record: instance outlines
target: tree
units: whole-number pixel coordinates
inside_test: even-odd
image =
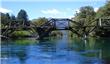
[[[11,17],[11,20],[16,20],[16,17],[13,15],[11,15],[10,19]]]
[[[9,13],[6,13],[6,19],[9,20],[10,18],[10,17]]]
[[[20,23],[20,25],[24,25],[28,20],[28,16],[26,11],[22,9],[21,9],[18,14],[17,17],[17,21],[21,22]]]
[[[0,13],[1,15],[0,19],[1,17],[1,23],[4,24],[5,24],[6,19],[5,18],[5,14],[4,13]]]
[[[5,26],[9,25],[10,20],[10,16],[9,13],[4,14],[6,13],[1,13],[1,24],[3,24]]]
[[[103,17],[110,17],[110,1],[107,1],[105,5],[99,8],[99,10],[97,12],[96,17],[100,18]]]
[[[86,7],[82,7],[81,6],[80,11],[78,14],[77,12],[75,16],[75,20],[77,20],[79,22],[78,20],[81,19],[84,20],[80,22],[85,24],[83,25],[88,25],[89,23],[89,21],[90,23],[92,19],[93,21],[95,14],[95,12],[93,7],[89,6],[84,6]]]
[[[79,11],[81,12],[77,13],[76,14],[74,18],[75,21],[79,23],[80,24],[76,26],[79,26],[75,28],[76,31],[83,36],[83,34],[88,35],[89,35],[89,32],[94,28],[88,27],[86,26],[90,26],[94,24],[94,22],[95,14],[96,14],[93,7],[89,6],[83,6],[85,7],[81,7]],[[74,26],[74,25],[73,24],[73,26]]]
[[[48,23],[48,19],[44,17],[36,19],[34,19],[32,21],[35,25],[40,26],[46,23],[47,21]]]
[[[102,18],[103,19],[102,24],[107,25],[105,26],[110,26],[110,1],[107,1],[105,5],[99,8],[99,10],[97,12],[96,17],[98,18]],[[96,35],[101,36],[107,36],[105,37],[110,36],[109,33],[110,33],[109,29],[110,30],[109,28],[105,29],[102,27],[100,30],[100,28],[96,30]],[[109,20],[108,21],[108,19],[109,19]]]

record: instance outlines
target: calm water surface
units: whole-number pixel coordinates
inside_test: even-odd
[[[44,40],[28,39],[24,39],[8,40],[2,41],[1,52],[2,56],[1,54],[1,60],[2,64],[110,64],[110,38],[102,38],[98,39],[94,38],[90,38],[86,40],[85,40],[78,38],[69,38],[65,36],[61,37],[63,38],[48,38]]]

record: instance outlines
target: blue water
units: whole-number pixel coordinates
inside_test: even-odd
[[[2,41],[1,52],[1,63],[4,64],[109,64],[110,60],[110,39],[108,38],[102,38],[98,39],[94,38],[90,38],[86,40],[84,40],[80,38],[68,38],[68,36],[64,36],[60,38],[48,38],[44,40],[37,40],[33,38],[28,39],[24,39],[8,40],[4,40]]]

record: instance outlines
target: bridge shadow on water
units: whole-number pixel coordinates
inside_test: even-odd
[[[1,57],[2,61],[1,60],[2,64],[109,64],[110,62],[110,46],[108,45],[110,45],[109,41],[110,43],[110,38],[89,38],[85,40],[82,39],[77,37],[69,38],[67,34],[69,32],[67,31],[61,31],[63,32],[63,36],[59,38],[52,37],[50,38],[45,38],[44,40],[28,39],[20,39],[14,40],[2,41],[1,51],[2,55]]]

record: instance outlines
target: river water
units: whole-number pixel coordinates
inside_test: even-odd
[[[64,35],[63,37],[56,38],[52,37],[44,39],[45,40],[37,40],[33,38],[23,39],[6,40],[2,40],[1,47],[1,64],[110,64],[110,38],[89,38],[86,40],[84,40],[80,38],[75,37],[73,38],[67,38],[69,37]]]

